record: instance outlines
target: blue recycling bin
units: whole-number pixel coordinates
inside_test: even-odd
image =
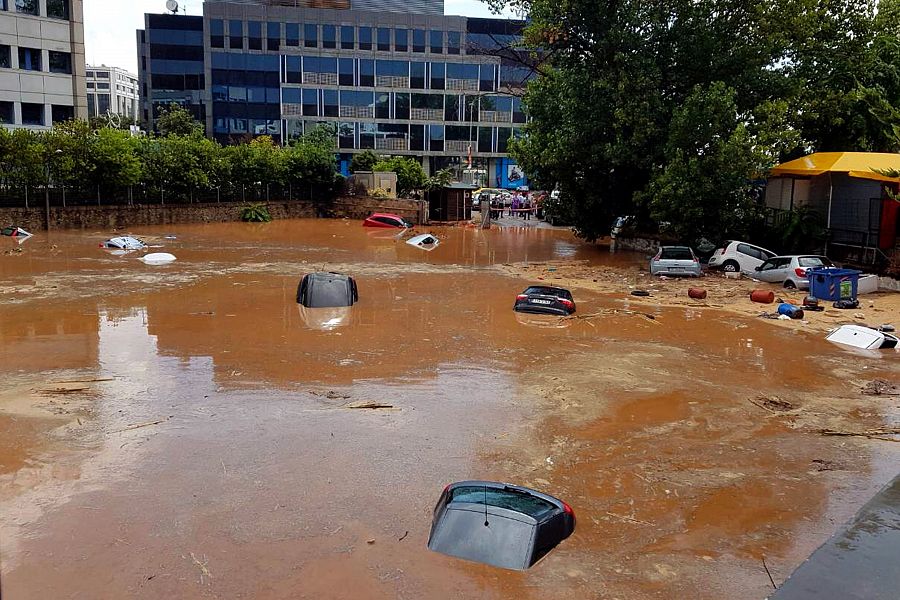
[[[838,301],[844,299],[857,299],[858,280],[861,271],[837,268],[816,267],[808,269],[807,275],[810,283],[810,295],[820,300]]]

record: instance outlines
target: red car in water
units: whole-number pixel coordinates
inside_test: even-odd
[[[363,226],[367,227],[390,228],[409,228],[414,225],[397,215],[385,213],[373,213],[363,222]]]

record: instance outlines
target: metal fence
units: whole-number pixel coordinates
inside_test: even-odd
[[[325,201],[333,198],[333,192],[316,186],[286,186],[273,184],[265,185],[260,184],[253,186],[233,185],[202,189],[180,188],[176,189],[154,188],[145,185],[122,187],[99,186],[92,188],[67,188],[50,186],[16,187],[0,186],[0,207],[34,208],[50,206],[55,207],[81,206],[150,205],[231,202],[255,203],[259,202],[304,200]]]

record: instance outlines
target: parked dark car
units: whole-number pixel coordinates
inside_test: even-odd
[[[309,308],[322,308],[345,307],[351,306],[358,301],[358,290],[355,280],[349,276],[332,272],[317,272],[305,275],[298,286],[297,297],[297,303]]]
[[[566,316],[576,312],[576,307],[572,295],[568,290],[562,288],[547,286],[530,286],[517,296],[514,306],[514,311],[521,312],[548,314]]]
[[[437,503],[428,544],[429,549],[446,555],[509,569],[524,570],[532,566],[574,532],[576,519],[572,508],[561,500],[531,489],[504,483],[485,481],[463,481],[446,486]]]

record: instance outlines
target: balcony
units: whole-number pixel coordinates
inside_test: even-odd
[[[445,140],[445,152],[454,153],[467,154],[471,145],[473,152],[475,151],[476,141],[452,140]]]
[[[376,138],[376,150],[400,151],[404,151],[408,150],[407,138]]]
[[[479,80],[461,79],[452,79],[448,78],[446,81],[446,90],[469,91],[479,91]]]
[[[492,111],[480,110],[480,120],[483,122],[508,123],[512,122],[512,112],[500,111]]]
[[[408,89],[410,86],[410,77],[392,76],[376,76],[376,87],[399,88],[403,88]]]
[[[443,121],[443,109],[433,109],[411,108],[410,113],[411,120],[432,121]]]
[[[339,116],[346,118],[374,118],[374,108],[370,106],[340,106],[339,111]]]
[[[303,75],[303,83],[306,84],[329,85],[338,85],[338,77],[336,73],[315,73],[305,72]]]

